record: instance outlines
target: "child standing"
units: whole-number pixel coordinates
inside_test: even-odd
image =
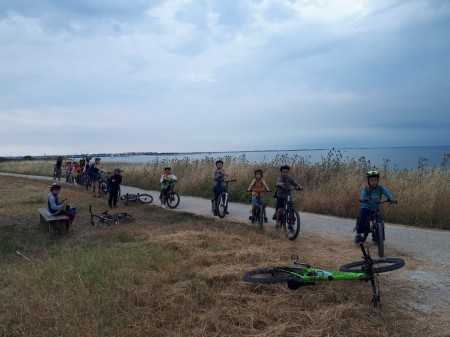
[[[358,244],[363,241],[363,234],[369,231],[369,224],[367,220],[369,214],[376,211],[378,206],[377,204],[381,199],[382,195],[385,195],[388,200],[395,203],[397,201],[391,193],[383,186],[379,184],[380,175],[379,171],[371,170],[366,173],[367,183],[363,188],[359,200],[361,206],[359,215],[357,219],[356,231],[357,233],[354,240],[354,244]]]
[[[110,208],[115,207],[113,208],[117,207],[117,202],[118,196],[120,189],[120,185],[122,182],[121,168],[117,167],[115,167],[112,176],[108,178],[107,185],[108,185],[109,195],[108,204]]]
[[[252,193],[252,208],[251,210],[252,214],[249,218],[252,222],[252,224],[255,220],[255,209],[258,202],[258,197],[261,198],[261,202],[263,203],[264,190],[265,191],[269,191],[270,193],[270,190],[265,181],[263,178],[263,171],[260,169],[258,169],[254,171],[254,178],[251,183],[247,191]]]
[[[171,173],[171,169],[169,166],[165,166],[167,167],[164,167],[164,172],[161,177],[160,179],[161,187],[160,197],[161,203],[161,207],[163,208],[167,207],[165,206],[167,198],[167,197],[172,186],[174,181],[177,181],[177,177],[173,174]]]
[[[218,159],[215,163],[216,167],[212,174],[212,178],[214,181],[213,189],[214,197],[215,198],[211,199],[212,205],[212,211],[215,217],[218,215],[216,207],[216,205],[218,198],[222,192],[222,183],[225,177],[229,177],[226,173],[226,171],[223,167],[223,161]]]
[[[277,179],[276,188],[277,186],[276,195],[276,210],[273,219],[276,220],[276,228],[280,227],[280,220],[287,198],[290,193],[290,189],[294,186],[298,190],[303,190],[303,187],[298,184],[294,179],[289,176],[290,168],[287,164],[280,167],[280,175]]]

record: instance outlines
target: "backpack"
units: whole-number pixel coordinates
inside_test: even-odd
[[[89,177],[93,177],[94,175],[94,164],[90,164],[87,170],[87,172],[86,172]]]

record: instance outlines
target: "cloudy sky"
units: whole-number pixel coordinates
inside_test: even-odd
[[[257,149],[302,149],[338,147],[450,145],[450,2],[446,0],[158,0],[0,0],[0,155],[40,155],[44,154],[144,151],[164,152],[252,150]]]

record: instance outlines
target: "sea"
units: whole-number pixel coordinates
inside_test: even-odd
[[[301,157],[311,163],[317,163],[328,157],[331,152],[333,156],[341,156],[344,161],[363,158],[374,166],[382,168],[385,165],[392,169],[405,169],[430,168],[441,166],[445,159],[445,167],[450,168],[450,146],[424,146],[420,147],[389,147],[367,148],[340,148],[318,149],[281,150],[249,151],[211,152],[180,153],[141,155],[122,155],[118,156],[114,155],[102,157],[102,161],[107,162],[144,163],[165,162],[169,162],[173,160],[188,158],[192,160],[210,158],[215,160],[219,159],[223,159],[229,156],[235,158],[239,157],[244,158],[250,162],[258,163],[271,162],[278,156]]]

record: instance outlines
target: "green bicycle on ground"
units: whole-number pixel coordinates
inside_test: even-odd
[[[399,258],[392,258],[372,259],[368,250],[366,250],[363,243],[359,243],[363,254],[363,261],[352,262],[341,266],[339,271],[313,268],[308,264],[304,263],[298,261],[298,256],[294,255],[291,258],[297,266],[292,266],[288,267],[282,266],[276,266],[268,268],[255,269],[244,274],[244,280],[253,283],[264,283],[268,284],[275,283],[282,283],[286,282],[289,288],[293,290],[306,286],[314,285],[316,281],[353,280],[358,280],[371,283],[373,293],[372,302],[375,308],[381,307],[380,298],[380,289],[377,274],[402,268],[405,264],[404,260]]]

